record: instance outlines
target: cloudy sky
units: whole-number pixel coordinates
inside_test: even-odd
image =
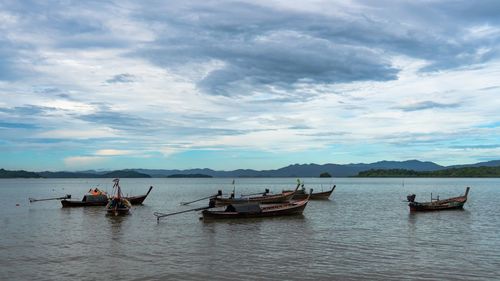
[[[418,159],[445,165],[500,159],[500,1],[432,1],[158,1],[32,1],[2,0],[0,4],[0,167],[9,169],[62,170],[137,168],[209,168],[229,170],[239,168],[270,169],[297,163],[348,163]]]

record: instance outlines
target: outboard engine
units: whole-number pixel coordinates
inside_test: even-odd
[[[209,208],[213,208],[216,207],[216,203],[214,198],[210,198],[209,201]]]
[[[268,194],[270,192],[268,188],[267,189],[266,187],[265,192],[264,194]]]
[[[414,194],[409,195],[407,197],[407,201],[410,202],[414,202],[416,197],[416,195]]]
[[[222,196],[222,190],[218,190],[216,197],[217,196]]]

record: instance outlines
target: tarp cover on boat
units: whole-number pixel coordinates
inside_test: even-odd
[[[254,213],[261,212],[261,209],[259,203],[245,203],[243,204],[235,204],[229,205],[226,209],[226,211],[238,212],[243,213]]]
[[[108,200],[107,196],[104,194],[100,194],[102,195],[85,195],[82,201],[85,202],[107,202]]]
[[[106,195],[106,192],[102,191],[97,188],[92,189],[92,187],[88,192],[89,195]]]

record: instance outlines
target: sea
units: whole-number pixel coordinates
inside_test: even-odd
[[[500,179],[376,178],[302,178],[306,188],[326,192],[334,183],[337,187],[328,201],[310,201],[302,216],[214,221],[200,221],[200,212],[189,212],[165,218],[157,222],[153,212],[174,212],[206,206],[207,199],[184,207],[180,203],[208,196],[220,190],[227,194],[235,189],[236,194],[263,192],[266,187],[275,193],[296,187],[297,178],[239,178],[234,180],[225,178],[181,179],[154,178],[150,179],[121,179],[120,184],[124,193],[130,195],[144,194],[150,186],[154,188],[142,206],[134,206],[128,216],[107,216],[104,207],[63,208],[58,200],[29,203],[28,198],[42,198],[59,197],[69,194],[78,201],[91,188],[95,187],[112,192],[113,179],[0,179],[0,280],[316,280],[500,280]],[[423,213],[410,213],[405,196],[414,192],[417,201],[429,201],[431,196],[443,198],[459,196],[464,193],[467,186],[472,187],[464,210]]]

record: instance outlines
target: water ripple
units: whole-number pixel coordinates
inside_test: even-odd
[[[0,280],[84,280],[107,279],[138,280],[406,280],[495,280],[500,274],[500,239],[497,234],[500,223],[498,204],[491,204],[491,198],[500,197],[499,179],[406,179],[403,190],[399,179],[339,179],[331,201],[311,202],[302,216],[278,218],[204,222],[199,220],[199,213],[188,213],[168,218],[157,224],[152,215],[153,211],[175,211],[183,209],[178,203],[205,196],[219,189],[232,190],[231,182],[225,179],[123,179],[122,185],[126,192],[144,190],[150,185],[156,186],[144,206],[134,207],[131,215],[124,217],[109,217],[104,215],[103,208],[62,209],[57,201],[25,204],[14,209],[12,202],[22,202],[31,196],[43,197],[71,193],[78,198],[92,185],[106,186],[105,180],[43,180],[0,180],[1,196],[0,201]],[[465,211],[415,214],[409,214],[407,205],[400,200],[408,193],[415,192],[418,198],[426,198],[430,192],[439,193],[442,197],[457,195],[467,184],[473,187]],[[240,179],[237,191],[251,193],[270,186],[276,192],[294,185],[295,179]],[[312,187],[330,184],[323,179],[306,179]]]

